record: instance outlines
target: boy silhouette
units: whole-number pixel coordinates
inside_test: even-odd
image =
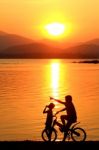
[[[46,121],[45,126],[46,124],[46,129],[51,130],[53,118],[53,113],[52,109],[56,106],[52,103],[49,104],[49,105],[44,108],[43,113],[47,113]]]
[[[67,95],[66,97],[65,95],[65,102],[61,101],[62,100],[55,99],[52,97],[50,97],[51,100],[55,100],[55,101],[60,103],[64,105],[66,107],[56,113],[57,115],[59,112],[66,111],[67,114],[65,115],[61,115],[61,120],[63,125],[63,129],[60,131],[64,131],[65,129],[65,134],[63,140],[64,141],[65,141],[69,127],[73,124],[71,123],[75,123],[77,120],[77,116],[76,111],[74,105],[72,101],[72,96],[71,95]],[[67,122],[65,125],[65,121],[67,120]]]

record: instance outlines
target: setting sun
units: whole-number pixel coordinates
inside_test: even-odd
[[[56,39],[54,40],[62,39],[71,35],[72,31],[72,27],[70,22],[61,22],[63,23],[59,22],[54,22],[50,23],[47,23],[42,25],[41,28],[42,35],[50,39]]]
[[[46,25],[45,28],[49,34],[54,36],[58,36],[64,33],[65,27],[63,24],[59,23],[53,23]]]

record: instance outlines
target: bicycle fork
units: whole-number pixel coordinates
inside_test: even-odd
[[[53,127],[56,125],[60,127],[61,129],[63,126],[63,125],[57,121],[55,120],[54,119]]]

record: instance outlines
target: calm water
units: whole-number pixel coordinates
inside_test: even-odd
[[[50,103],[49,96],[52,96],[59,99],[64,100],[64,95],[71,94],[73,97],[73,101],[75,105],[77,111],[78,117],[78,121],[81,122],[79,126],[84,128],[87,133],[87,140],[99,140],[99,64],[88,64],[70,63],[74,60],[54,60],[49,59],[41,60],[37,59],[33,60],[27,60],[23,59],[23,60],[18,59],[10,60],[5,60],[1,59],[0,62],[0,140],[42,140],[41,136],[41,132],[44,126],[46,115],[42,113],[45,106]],[[56,108],[55,106],[54,112],[62,108],[61,104],[56,103]],[[59,131],[59,139],[63,136]],[[61,112],[58,116],[59,119],[62,113]]]

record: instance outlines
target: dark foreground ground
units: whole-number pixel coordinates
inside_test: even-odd
[[[78,142],[79,143],[71,142],[48,142],[32,141],[1,141],[0,144],[0,150],[12,149],[15,150],[13,149],[21,150],[19,149],[23,150],[27,149],[28,150],[32,149],[33,150],[43,150],[47,149],[45,150],[51,149],[49,150],[55,149],[53,150],[61,149],[59,150],[72,149],[70,148],[75,149],[88,149],[88,150],[92,149],[96,150],[94,149],[99,149],[99,141],[94,141]]]

